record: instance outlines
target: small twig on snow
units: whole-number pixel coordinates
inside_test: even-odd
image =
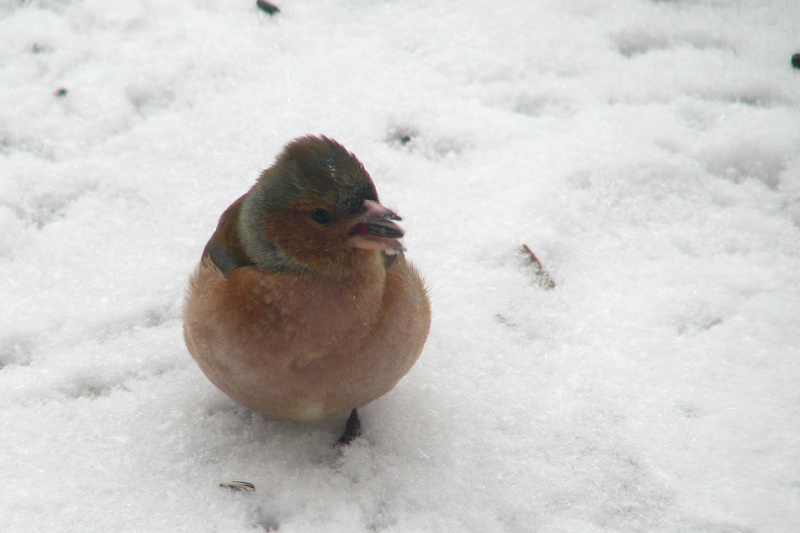
[[[556,284],[550,275],[532,250],[527,244],[522,244],[522,250],[528,254],[530,261],[533,266],[535,276],[538,282],[544,289],[549,290],[555,288]]]

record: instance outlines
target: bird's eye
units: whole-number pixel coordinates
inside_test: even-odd
[[[330,221],[332,217],[330,212],[322,208],[317,208],[311,211],[311,216],[317,223],[324,224]]]

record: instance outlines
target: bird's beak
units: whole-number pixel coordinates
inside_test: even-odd
[[[399,215],[375,201],[365,200],[364,204],[365,210],[358,218],[355,224],[348,233],[348,243],[357,248],[383,251],[390,254],[396,253],[405,249],[398,239],[403,238],[404,230],[394,222],[402,219]]]

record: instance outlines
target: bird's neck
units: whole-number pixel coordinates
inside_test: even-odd
[[[241,198],[241,204],[236,215],[236,227],[239,240],[244,251],[254,266],[264,271],[271,272],[295,271],[300,272],[306,270],[308,266],[294,259],[271,241],[267,237],[263,230],[263,223],[265,212],[262,188],[255,187],[250,192]]]

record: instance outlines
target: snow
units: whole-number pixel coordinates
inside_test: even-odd
[[[272,18],[247,1],[5,1],[0,3],[0,402],[0,531],[20,531],[492,531],[558,533],[661,531],[707,533],[800,531],[800,73],[789,60],[800,48],[800,17],[794,0],[566,1],[283,0]],[[308,425],[272,420],[237,406],[207,381],[183,347],[181,314],[185,285],[218,218],[291,138],[310,133],[327,134],[354,151],[371,172],[383,201],[403,214],[408,252],[431,287],[434,316],[430,337],[419,363],[390,394],[361,410],[365,435],[341,452],[332,447],[345,419]],[[538,284],[521,244],[531,246],[557,285],[552,291]],[[234,479],[252,482],[256,492],[235,494],[217,485]]]

